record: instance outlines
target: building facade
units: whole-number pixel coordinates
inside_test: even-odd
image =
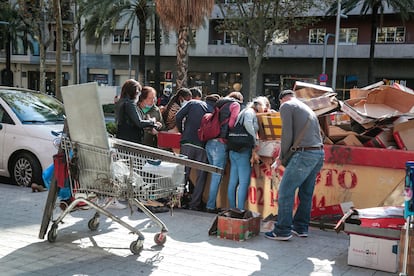
[[[332,85],[333,59],[335,47],[334,38],[337,17],[322,17],[319,22],[299,31],[291,31],[270,45],[260,70],[258,80],[259,86],[254,95],[277,95],[281,89],[292,88],[295,81],[300,80],[319,84],[323,81],[328,86]],[[249,68],[245,49],[237,46],[229,35],[217,32],[215,28],[221,16],[216,6],[205,27],[199,28],[194,35],[195,43],[188,48],[188,86],[201,86],[205,93],[218,93],[223,95],[235,89],[235,84],[241,84],[241,92],[249,87]],[[139,33],[132,32],[125,37],[121,21],[119,29],[112,37],[97,47],[93,44],[89,44],[81,37],[76,46],[79,61],[75,63],[70,47],[64,48],[62,56],[63,64],[63,85],[73,84],[75,78],[80,83],[95,81],[101,86],[120,86],[129,77],[137,78],[139,43]],[[414,89],[414,19],[402,22],[398,14],[387,12],[383,16],[381,26],[377,30],[374,73],[375,80],[385,80],[390,83],[396,82]],[[337,67],[336,90],[340,99],[347,98],[349,89],[353,87],[362,87],[368,85],[368,70],[370,43],[370,15],[360,15],[358,11],[347,14],[347,19],[341,19],[339,41],[337,48]],[[11,56],[11,67],[14,77],[14,86],[38,89],[39,55],[26,50],[18,53],[13,52]],[[176,66],[176,33],[170,33],[167,40],[163,35],[161,46],[161,85],[170,83],[174,86]],[[147,33],[145,54],[146,58],[145,83],[151,85],[155,79],[155,49],[152,35],[155,30],[149,29]],[[52,45],[47,51],[46,69],[47,73],[47,90],[53,94],[55,50]],[[0,71],[5,65],[5,46],[0,49]],[[72,77],[75,71],[79,76]],[[75,65],[77,70],[72,70]]]

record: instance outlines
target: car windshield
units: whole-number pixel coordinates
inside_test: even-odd
[[[12,90],[0,91],[0,97],[7,103],[23,124],[50,123],[63,123],[64,119],[64,111],[63,104],[56,99],[48,95],[36,92]]]

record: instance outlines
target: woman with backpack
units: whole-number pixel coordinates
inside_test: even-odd
[[[220,133],[218,137],[208,140],[205,147],[207,154],[209,164],[222,168],[224,170],[226,165],[228,156],[227,143],[227,138],[229,127],[233,127],[240,111],[240,106],[243,102],[243,95],[239,92],[232,92],[216,102],[216,106],[220,109],[219,114],[219,121],[221,122]],[[210,183],[209,195],[206,207],[207,212],[213,213],[217,213],[216,201],[219,187],[222,177],[220,174],[213,173],[211,176]]]
[[[251,136],[249,141],[252,141],[241,147],[238,145],[231,145],[230,140],[228,145],[229,151],[229,155],[231,167],[230,168],[230,175],[228,189],[228,193],[229,207],[244,210],[245,203],[247,196],[248,188],[250,184],[252,164],[256,162],[258,157],[254,151],[258,142],[258,131],[259,127],[256,113],[260,113],[264,112],[265,104],[262,100],[256,98],[250,103],[239,113],[234,129],[240,124],[240,128],[244,130],[245,134]],[[237,140],[240,142],[241,138]]]

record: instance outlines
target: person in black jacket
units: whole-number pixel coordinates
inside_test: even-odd
[[[144,120],[140,114],[137,109],[137,102],[139,94],[141,93],[142,87],[139,82],[133,79],[128,79],[122,86],[120,98],[116,104],[115,109],[116,118],[117,126],[117,131],[116,136],[117,138],[137,143],[142,143],[143,138],[144,134],[144,128],[151,127],[156,128],[160,128],[163,126],[161,124],[152,120]]]

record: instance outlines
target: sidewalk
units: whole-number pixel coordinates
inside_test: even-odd
[[[171,217],[169,213],[156,214],[166,223],[169,230],[167,241],[163,247],[156,246],[153,239],[159,228],[142,213],[134,212],[131,216],[130,209],[109,211],[119,216],[142,232],[145,237],[144,249],[139,256],[131,254],[129,244],[136,239],[136,235],[130,235],[127,229],[115,223],[105,217],[101,217],[100,225],[97,231],[89,231],[87,224],[94,213],[92,210],[73,212],[64,219],[64,224],[59,225],[56,243],[48,243],[46,234],[44,241],[38,238],[39,230],[47,193],[32,193],[30,188],[24,188],[0,183],[0,258],[1,275],[149,275],[256,275],[345,275],[349,276],[364,275],[394,275],[389,273],[354,267],[347,265],[347,249],[350,238],[343,232],[338,234],[332,230],[324,231],[315,228],[311,229],[308,238],[293,238],[288,242],[272,241],[264,238],[262,234],[249,240],[240,242],[221,239],[208,235],[208,229],[214,218],[213,214],[177,209]]]

